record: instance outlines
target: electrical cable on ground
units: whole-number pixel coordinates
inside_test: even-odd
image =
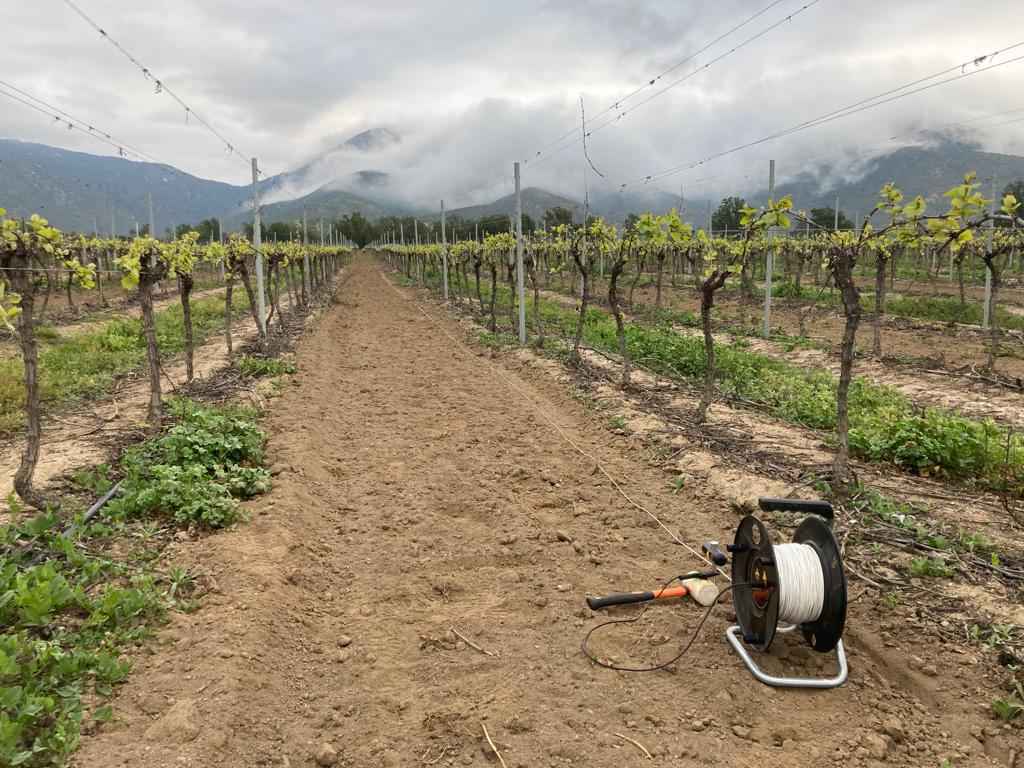
[[[733,583],[719,591],[713,602],[706,609],[701,619],[685,644],[675,656],[668,660],[654,665],[643,667],[631,667],[604,661],[598,658],[589,648],[589,641],[592,635],[606,627],[617,625],[634,623],[640,620],[654,603],[650,601],[635,617],[624,619],[615,619],[606,621],[591,628],[584,637],[581,643],[581,649],[584,655],[592,662],[602,667],[618,671],[639,673],[659,671],[673,665],[688,652],[696,640],[712,611],[724,595],[740,587],[750,587],[748,583]],[[682,577],[676,576],[664,584],[661,591]]]

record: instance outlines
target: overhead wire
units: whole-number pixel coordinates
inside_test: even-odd
[[[621,104],[649,87],[651,87],[665,76],[709,49],[719,42],[779,4],[786,0],[775,0],[766,6],[702,47],[697,51],[678,62],[624,96],[613,102],[595,115],[594,119],[599,118],[613,110],[619,108]],[[576,129],[572,128],[553,141],[541,148],[534,156],[539,156],[549,148],[557,145],[565,139],[576,135]]]
[[[133,55],[72,0],[62,0],[70,8],[141,71],[145,78],[154,84],[156,93],[164,92],[177,102],[185,111],[186,121],[192,118],[224,144],[229,154],[235,155],[247,163],[251,163],[251,157],[239,151],[236,145],[228,139],[190,106],[161,79]],[[257,170],[258,175],[263,175],[263,171]]]
[[[943,85],[1024,60],[1024,54],[982,68],[980,63],[1002,53],[1024,46],[1024,41],[1007,47],[925,77],[856,102],[765,136],[707,156],[703,158],[674,166],[619,185],[620,190],[634,184],[644,184],[702,166],[709,162],[737,152],[868,110]],[[948,74],[955,70],[961,70],[959,74],[933,82],[927,82]],[[977,69],[967,71],[963,68],[973,63]]]
[[[876,142],[860,148],[849,160],[853,162],[871,159],[880,150],[892,150],[892,143],[902,138],[930,131],[976,124],[982,121],[1017,113],[1024,112],[1024,107],[1020,107],[988,114],[967,120],[939,124],[929,128],[922,128],[894,135],[883,141]],[[690,186],[717,180],[728,179],[732,182],[747,181],[753,177],[748,172],[740,176],[730,173],[722,173],[712,176],[705,176],[687,181]],[[826,160],[835,163],[836,151],[831,149],[829,152],[809,156],[801,155],[798,160],[805,166]],[[1024,117],[1019,117],[994,124],[986,127],[993,128],[1024,122]],[[651,182],[651,186],[666,194],[675,194],[666,190],[656,182]],[[901,149],[912,145],[904,144]]]
[[[584,139],[610,125],[616,123],[635,110],[708,69],[724,59],[734,54],[788,22],[800,14],[818,4],[822,0],[809,0],[803,6],[720,54],[691,72],[677,79],[635,104],[623,110],[616,115],[605,119],[585,133]],[[558,154],[574,144],[574,140],[560,146],[565,139],[571,139],[577,132],[573,129],[523,163],[535,163]],[[764,13],[779,3],[775,2],[707,45],[699,51],[650,81],[648,85],[652,85],[667,74],[706,50],[722,39]],[[597,117],[601,117],[621,104],[626,97],[600,113]],[[629,95],[634,95],[648,86],[643,86]]]
[[[144,161],[156,163],[160,162],[148,154],[118,139],[106,131],[98,128],[92,124],[74,116],[18,88],[0,80],[0,94],[35,110],[67,126],[69,130],[76,129],[119,150],[119,155],[123,157],[127,154],[133,155]],[[9,89],[13,94],[4,89]]]
[[[946,128],[950,128],[974,124],[997,117],[1024,112],[1024,107],[1019,107],[1012,109],[988,114],[973,118],[969,120],[941,124],[935,127],[927,126],[902,133],[889,137],[889,142],[909,136],[915,135],[937,129]],[[1006,123],[1001,123],[1001,125],[1017,122],[1015,119]]]

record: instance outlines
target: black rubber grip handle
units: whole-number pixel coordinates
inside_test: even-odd
[[[600,597],[587,597],[586,601],[591,610],[597,610],[608,606],[628,604],[650,601],[655,599],[653,591],[647,591],[643,592],[618,593]]]
[[[808,500],[773,498],[759,498],[759,506],[764,511],[802,512],[821,516],[829,520],[833,520],[834,514],[832,506],[829,502],[821,500]]]

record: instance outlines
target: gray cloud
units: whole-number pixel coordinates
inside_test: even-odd
[[[629,4],[607,0],[507,4],[396,0],[361,3],[308,0],[289,7],[263,0],[181,0],[169,6],[114,0],[80,0],[83,8],[245,152],[257,154],[268,173],[289,170],[365,128],[388,125],[402,135],[403,142],[374,161],[401,180],[396,192],[411,204],[433,205],[443,196],[454,206],[481,201],[511,191],[511,165],[579,125],[578,98],[582,94],[591,116],[768,3],[659,1]],[[751,141],[832,109],[1011,43],[1016,5],[999,0],[980,14],[973,3],[821,1],[771,33],[592,136],[591,157],[608,181],[591,176],[592,186],[608,188]],[[239,183],[247,182],[248,168],[196,125],[186,126],[184,113],[62,3],[14,3],[3,12],[9,33],[0,52],[0,76],[74,113],[168,163],[197,175]],[[715,197],[762,187],[770,156],[776,159],[782,177],[824,165],[838,165],[837,173],[853,173],[864,158],[896,146],[887,138],[915,127],[934,127],[1020,106],[1023,61],[721,159],[657,183],[666,192]],[[102,153],[105,145],[57,126],[15,103],[1,100],[0,135]],[[584,171],[579,143],[524,168],[523,183],[581,197]],[[680,77],[804,4],[805,0],[788,0],[676,72]],[[993,128],[998,121],[973,125],[971,134],[992,150],[1024,153],[1024,122]],[[357,156],[326,164],[321,180],[363,169]]]

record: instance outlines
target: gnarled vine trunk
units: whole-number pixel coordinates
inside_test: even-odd
[[[537,273],[535,259],[528,259],[527,268],[533,290],[534,298],[534,305],[533,310],[536,338],[535,344],[538,348],[542,348],[545,342],[543,332],[543,327],[541,318],[540,285]]]
[[[233,356],[232,321],[233,309],[233,292],[235,279],[233,273],[227,277],[225,299],[225,339],[228,358],[231,360]]]
[[[480,308],[481,316],[485,311],[485,307],[481,289],[481,270],[482,264],[480,258],[474,258],[473,264],[474,268],[475,284],[476,294]]]
[[[991,274],[991,291],[989,311],[990,334],[986,365],[987,369],[994,372],[996,367],[999,351],[1001,332],[997,311],[998,303],[998,296],[1002,281],[1002,271],[996,266],[994,258],[986,264]]]
[[[886,291],[886,277],[887,259],[879,253],[876,263],[875,286],[875,309],[873,321],[873,336],[872,353],[875,358],[882,358],[881,336],[883,319],[885,311]]]
[[[701,283],[701,316],[705,356],[705,368],[704,385],[701,397],[696,413],[696,421],[703,424],[706,420],[709,407],[714,400],[716,371],[716,362],[715,347],[712,329],[712,313],[715,292],[723,287],[730,274],[726,271],[720,272],[716,270]]]
[[[580,350],[590,295],[589,265],[584,265],[585,256],[581,254],[578,247],[573,247],[573,258],[581,277],[581,299],[579,309],[579,315],[570,360],[575,363],[580,362]]]
[[[664,262],[666,257],[665,249],[660,249],[656,255],[657,266],[656,287],[656,297],[655,306],[660,309],[662,300],[662,286]]]
[[[624,269],[626,262],[624,249],[620,248],[620,253],[612,266],[609,279],[608,300],[616,322],[616,331],[619,350],[623,365],[621,382],[623,387],[628,387],[631,382],[631,363],[625,331],[623,315],[621,310],[617,287],[618,280]]]
[[[38,349],[34,331],[34,306],[36,290],[35,281],[29,257],[14,258],[12,283],[21,297],[21,311],[17,321],[18,336],[23,360],[25,393],[26,430],[25,445],[14,479],[14,488],[20,499],[27,504],[41,510],[46,509],[49,500],[34,487],[33,479],[40,452],[42,432],[38,361]]]
[[[493,258],[489,260],[489,267],[491,286],[489,301],[489,315],[490,321],[489,328],[491,333],[496,333],[496,314],[495,310],[496,306],[497,282],[497,265]]]
[[[192,274],[184,275],[179,275],[180,302],[182,306],[185,347],[186,381],[191,382],[194,378],[194,351],[193,328],[190,299],[194,283]]]
[[[159,429],[162,419],[161,369],[156,334],[153,300],[153,288],[160,278],[157,268],[147,263],[147,257],[143,257],[143,262],[140,268],[139,291],[144,336],[146,344],[147,360],[150,388],[150,396],[147,414],[147,421],[153,430]]]
[[[861,317],[860,293],[854,281],[855,254],[851,249],[842,248],[833,262],[833,270],[836,286],[840,289],[845,318],[844,328],[840,351],[841,366],[836,396],[837,418],[836,424],[837,438],[837,449],[833,464],[834,489],[840,498],[847,498],[850,489],[849,450],[849,391],[852,380],[855,357],[855,340]]]

